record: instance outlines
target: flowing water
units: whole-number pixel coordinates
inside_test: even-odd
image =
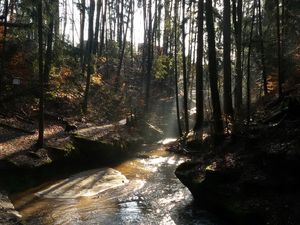
[[[166,152],[159,144],[158,146],[153,146],[136,157],[111,168],[101,168],[85,171],[72,175],[65,179],[49,183],[46,183],[40,186],[12,196],[12,200],[16,208],[22,216],[25,223],[35,225],[79,225],[108,224],[117,225],[126,224],[130,225],[139,224],[151,225],[150,224],[164,225],[183,224],[203,225],[222,224],[212,215],[199,209],[193,204],[193,200],[189,191],[180,182],[175,176],[174,172],[177,166],[186,159],[181,156]]]

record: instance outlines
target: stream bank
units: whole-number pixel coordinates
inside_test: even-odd
[[[230,219],[233,224],[250,225],[296,225],[300,224],[300,178],[299,174],[300,168],[300,103],[299,98],[290,97],[273,101],[258,109],[248,129],[241,130],[230,137],[218,148],[205,149],[201,143],[187,143],[193,152],[198,152],[194,160],[181,164],[176,170],[176,175],[191,192],[195,200],[201,207]]]

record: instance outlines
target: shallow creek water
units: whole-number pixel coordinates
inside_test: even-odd
[[[216,225],[223,224],[212,215],[199,209],[193,204],[193,200],[189,191],[180,182],[174,175],[175,168],[186,159],[181,156],[176,155],[167,152],[159,145],[152,147],[148,150],[138,154],[135,158],[126,161],[112,168],[101,168],[85,171],[71,176],[65,179],[43,184],[40,186],[15,195],[11,197],[16,209],[20,212],[26,224],[39,225],[79,225],[108,224],[117,225],[126,224],[130,225],[139,224],[151,225],[149,224],[166,225],[180,224],[185,225],[189,224],[198,225]]]

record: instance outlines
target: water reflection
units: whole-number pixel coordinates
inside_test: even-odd
[[[177,224],[214,225],[221,224],[215,218],[193,206],[191,194],[175,177],[174,173],[175,167],[185,159],[160,149],[155,149],[152,151],[145,152],[135,159],[125,162],[113,168],[105,168],[88,171],[83,172],[52,184],[47,184],[13,197],[14,205],[21,213],[25,222],[36,225],[43,224],[47,225],[58,224],[80,225],[105,224],[121,225],[126,224],[130,225],[151,224],[164,225]]]

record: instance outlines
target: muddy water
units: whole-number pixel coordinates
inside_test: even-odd
[[[175,177],[174,173],[175,167],[186,159],[167,152],[157,146],[152,146],[150,149],[140,154],[133,159],[125,162],[113,168],[100,168],[87,171],[72,175],[66,179],[44,184],[38,187],[31,189],[19,194],[12,196],[13,203],[22,216],[25,223],[35,225],[43,224],[47,225],[62,224],[77,225],[110,224],[114,225],[125,224],[131,225],[138,224],[155,224],[162,225],[183,224],[204,225],[221,224],[215,217],[199,209],[193,205],[192,197],[189,191]]]

